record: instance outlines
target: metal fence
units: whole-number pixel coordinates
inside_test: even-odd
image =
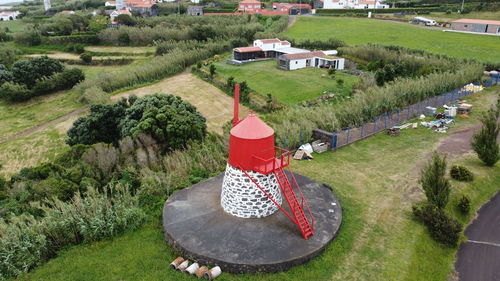
[[[319,139],[326,143],[330,143],[330,148],[334,150],[368,137],[392,127],[400,123],[414,118],[424,113],[426,107],[433,107],[437,108],[449,103],[471,95],[473,92],[457,89],[423,101],[398,110],[394,112],[387,112],[379,116],[368,122],[363,123],[358,127],[351,127],[345,128],[339,131],[329,132],[318,129],[313,129],[313,139]],[[495,78],[491,78],[481,84],[485,87],[489,87],[497,85],[500,85],[499,77]],[[475,83],[476,86],[482,83]]]

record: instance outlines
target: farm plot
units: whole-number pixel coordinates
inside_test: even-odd
[[[113,101],[122,97],[126,97],[133,94],[140,97],[148,94],[161,93],[172,94],[178,96],[194,105],[198,110],[207,120],[207,126],[209,130],[222,134],[222,128],[226,122],[232,119],[233,99],[225,94],[217,88],[203,81],[190,73],[185,72],[180,74],[163,80],[155,84],[121,93],[112,97]],[[240,104],[240,111],[241,117],[245,116],[248,109]]]
[[[321,255],[309,262],[285,272],[276,274],[232,275],[224,273],[220,278],[224,280],[369,280],[404,280],[419,281],[448,280],[451,276],[452,265],[457,249],[443,246],[432,240],[424,226],[414,220],[411,213],[411,205],[424,197],[418,183],[419,170],[429,157],[434,149],[454,135],[436,133],[426,128],[406,129],[398,138],[380,134],[335,152],[318,155],[311,161],[293,162],[293,169],[297,172],[330,185],[341,200],[344,213],[343,224],[339,235]],[[164,241],[161,227],[153,223],[148,223],[140,230],[128,232],[122,236],[111,240],[68,248],[46,264],[23,276],[19,280],[82,280],[86,279],[99,280],[125,279],[130,280],[193,280],[190,276],[166,268],[176,256]],[[465,192],[472,198],[471,209],[476,210],[496,192],[500,183],[500,168],[498,164],[492,168],[485,167],[474,154],[458,154],[449,163],[468,166],[477,176],[477,181],[465,184],[452,181],[452,196],[447,211],[455,214],[461,222],[467,222],[474,217],[473,211],[468,216],[458,215],[455,207],[460,196]],[[500,88],[467,98],[476,108],[470,119],[459,121],[452,131],[457,132],[476,123],[481,110],[485,110],[497,96]],[[387,153],[389,143],[391,152]]]
[[[385,21],[369,19],[334,17],[300,17],[294,25],[283,34],[299,41],[309,39],[318,40],[322,40],[329,37],[335,37],[340,39],[351,45],[371,43],[376,43],[386,45],[398,45],[414,49],[420,49],[434,53],[447,55],[452,57],[476,59],[480,61],[486,62],[490,61],[500,63],[500,49],[497,47],[500,43],[500,36],[494,36],[456,33],[425,29],[410,25]]]
[[[76,60],[74,61],[80,60],[80,56],[76,54],[60,52],[51,52],[53,53],[45,54],[34,54],[26,55],[26,57],[30,57],[33,58],[42,56],[46,56],[50,58],[62,60]],[[111,56],[105,55],[107,56],[95,56],[94,55],[93,60],[105,60],[109,59],[113,60],[125,58],[130,59],[145,59],[143,58],[145,57],[136,55],[137,56],[125,56],[117,55]]]
[[[224,59],[214,63],[216,68],[217,77],[223,81],[232,76],[238,82],[246,81],[249,87],[264,96],[270,93],[281,103],[292,105],[302,101],[310,100],[326,94],[328,92],[336,94],[340,96],[347,96],[350,92],[352,88],[358,81],[358,77],[338,71],[335,75],[335,79],[329,78],[326,69],[308,68],[290,71],[279,69],[276,65],[276,61],[272,60],[248,63],[241,66],[229,65]],[[343,80],[343,85],[339,86],[337,80]]]
[[[126,47],[122,46],[118,47],[114,46],[87,46],[84,50],[94,53],[124,54],[135,55],[139,55],[154,54],[156,50],[155,47]]]

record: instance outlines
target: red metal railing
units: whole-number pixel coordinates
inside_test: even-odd
[[[311,220],[311,229],[314,229],[314,224],[315,220],[309,205],[305,199],[305,198],[300,187],[297,182],[294,175],[289,166],[288,167],[288,171],[289,171],[292,178],[292,189],[295,184],[295,186],[300,193],[300,197],[301,201],[300,203],[303,210],[304,210],[304,205],[306,206],[307,210],[308,213]]]
[[[255,171],[266,175],[273,172],[277,169],[282,168],[289,166],[290,158],[290,152],[284,149],[277,147],[272,148],[275,152],[273,157],[265,159],[256,155],[253,156],[253,164]],[[271,149],[267,149],[260,152],[263,154]]]

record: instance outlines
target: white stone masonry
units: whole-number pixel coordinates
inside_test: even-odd
[[[225,212],[238,217],[245,218],[259,218],[269,216],[276,212],[278,208],[241,170],[227,164],[222,188],[221,199],[221,204]],[[282,202],[282,197],[280,188],[275,176],[273,173],[266,175],[251,171],[246,171],[280,206]]]

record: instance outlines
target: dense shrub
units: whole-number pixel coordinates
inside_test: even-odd
[[[78,83],[84,80],[84,74],[82,70],[75,68],[71,68],[73,69],[68,69],[44,79],[37,82],[30,92],[32,92],[31,96],[36,96],[45,94],[61,90],[69,89]]]
[[[89,64],[91,63],[93,58],[91,54],[89,53],[82,53],[80,56],[80,58],[84,63]]]
[[[46,57],[48,56],[43,56],[37,58],[20,60],[15,62],[12,67],[12,73],[14,78],[14,82],[21,84],[25,84],[29,88],[33,87],[37,81],[45,77],[48,77],[56,73],[60,72],[64,70],[64,65],[57,60]]]
[[[0,64],[2,64],[6,66],[9,66],[14,63],[16,59],[16,55],[18,54],[18,50],[8,46],[1,44],[0,45]]]
[[[345,46],[345,44],[342,40],[335,38],[330,38],[326,40],[320,40],[312,41],[307,39],[307,40],[299,42],[291,42],[293,47],[294,46],[301,48],[316,50],[328,50],[337,49],[341,47]]]
[[[66,47],[66,51],[73,53],[81,54],[85,52],[84,45],[82,44],[71,44]]]
[[[35,30],[28,30],[28,31],[16,33],[14,39],[17,43],[32,46],[40,45],[42,42],[42,38],[39,32]]]
[[[457,206],[459,210],[462,214],[468,214],[470,210],[470,199],[468,196],[464,195],[460,198]]]
[[[13,278],[45,261],[60,249],[68,245],[75,244],[85,241],[96,241],[119,234],[126,229],[134,229],[141,225],[145,217],[144,213],[138,207],[137,198],[132,196],[123,186],[110,187],[103,193],[97,192],[94,188],[90,188],[84,196],[76,194],[70,202],[63,202],[55,198],[34,206],[44,213],[42,218],[36,218],[26,215],[10,218],[9,223],[0,218],[0,279]]]
[[[450,170],[450,175],[453,179],[461,181],[472,181],[474,177],[472,172],[470,170],[465,167],[458,165],[453,165],[451,169]]]
[[[57,36],[43,37],[43,43],[49,45],[58,45],[79,44],[89,44],[93,45],[99,43],[99,39],[97,35],[91,34],[79,34],[81,35],[76,34],[78,35]]]
[[[0,86],[0,98],[10,101],[15,102],[28,100],[31,96],[31,92],[25,85],[13,83],[14,82],[6,82]]]
[[[3,83],[7,82],[11,82],[13,80],[13,76],[11,71],[8,70],[5,66],[6,65],[0,64],[0,87]]]
[[[500,157],[500,149],[499,145],[497,141],[500,130],[500,125],[497,121],[500,115],[500,109],[498,101],[496,107],[497,108],[488,110],[481,118],[481,121],[483,125],[480,132],[479,132],[473,136],[472,144],[471,144],[474,150],[478,155],[479,159],[480,159],[488,166],[494,166]]]
[[[427,204],[421,204],[413,206],[413,213],[418,220],[425,224],[432,238],[441,243],[454,247],[456,246],[460,238],[460,234],[463,228],[462,224],[453,218],[448,215],[442,210],[433,205]]]
[[[165,150],[171,150],[185,147],[189,140],[201,140],[206,134],[205,118],[198,113],[195,107],[176,96],[157,94],[146,96],[142,98],[129,98],[128,102],[123,100],[113,105],[91,105],[91,112],[88,116],[79,118],[68,132],[67,144],[71,145],[80,144],[91,144],[99,142],[111,143],[117,145],[119,140],[128,136],[137,136],[144,133],[150,135]]]

